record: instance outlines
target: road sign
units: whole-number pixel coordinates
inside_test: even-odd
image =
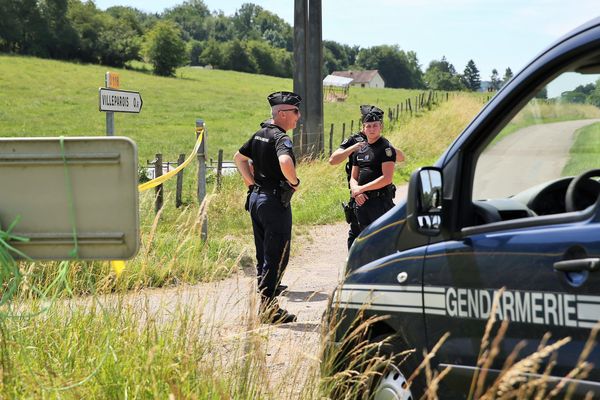
[[[106,75],[107,87],[114,89],[119,89],[120,85],[120,78],[118,73],[112,72],[107,72]]]
[[[99,90],[99,111],[118,112],[140,113],[143,102],[139,92],[101,88]]]

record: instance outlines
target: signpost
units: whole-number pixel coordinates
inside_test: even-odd
[[[107,136],[114,136],[114,112],[140,113],[143,103],[140,93],[132,91],[118,90],[120,86],[120,78],[118,73],[105,72],[105,88],[99,88],[99,110],[106,113],[106,132]]]
[[[143,102],[139,92],[121,90],[117,90],[104,88],[99,88],[99,107],[100,111],[115,112],[139,113],[141,110]]]

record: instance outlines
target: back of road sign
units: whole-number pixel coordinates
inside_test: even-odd
[[[132,140],[122,137],[64,137],[62,145],[59,138],[0,138],[0,229],[5,230],[18,218],[17,224],[10,233],[30,239],[26,242],[11,241],[11,245],[33,259],[44,260],[60,260],[74,258],[70,255],[75,245],[74,231],[77,237],[78,251],[76,258],[87,260],[100,260],[129,259],[137,253],[139,246],[139,232],[137,147]]]

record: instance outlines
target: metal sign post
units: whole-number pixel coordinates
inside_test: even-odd
[[[110,111],[106,113],[106,135],[109,136],[114,136],[114,112]],[[106,72],[105,77],[105,87],[108,88],[112,88],[111,84],[115,82],[115,77],[111,82],[111,74],[110,72]],[[118,88],[118,84],[119,80],[117,75],[116,81],[117,85],[116,88]]]
[[[140,113],[143,103],[140,93],[132,91],[118,90],[120,83],[119,75],[116,73],[106,72],[105,77],[105,88],[99,88],[99,110],[106,112],[106,132],[107,136],[114,136],[115,131],[114,124],[114,112]]]

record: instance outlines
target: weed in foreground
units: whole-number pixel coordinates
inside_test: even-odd
[[[600,324],[593,328],[585,345],[571,371],[558,380],[552,374],[558,351],[572,339],[568,337],[549,343],[550,335],[546,334],[540,341],[537,351],[521,357],[520,352],[525,346],[524,342],[519,343],[508,356],[496,377],[492,379],[488,374],[498,356],[509,325],[509,321],[498,321],[496,313],[504,288],[496,293],[488,320],[482,338],[475,371],[469,388],[465,388],[466,399],[571,399],[576,389],[575,379],[585,379],[591,368],[588,358],[595,345]],[[331,399],[369,399],[386,370],[393,368],[397,371],[407,372],[407,360],[415,355],[414,350],[398,348],[397,344],[393,351],[382,351],[387,343],[394,343],[395,335],[389,334],[382,340],[373,340],[372,331],[377,324],[386,320],[386,316],[367,316],[368,305],[363,306],[351,324],[343,323],[344,311],[339,304],[335,302],[324,323],[322,339],[323,353],[321,371],[320,394]],[[434,357],[449,336],[446,332],[429,351],[424,351],[419,364],[411,373],[404,388],[411,390],[414,398],[429,399],[444,398],[444,391],[438,392],[451,371],[450,366],[440,371],[435,366]],[[341,326],[351,326],[340,338],[335,335]],[[421,379],[424,384],[415,386],[416,379]],[[593,393],[587,393],[586,398],[592,398]]]

